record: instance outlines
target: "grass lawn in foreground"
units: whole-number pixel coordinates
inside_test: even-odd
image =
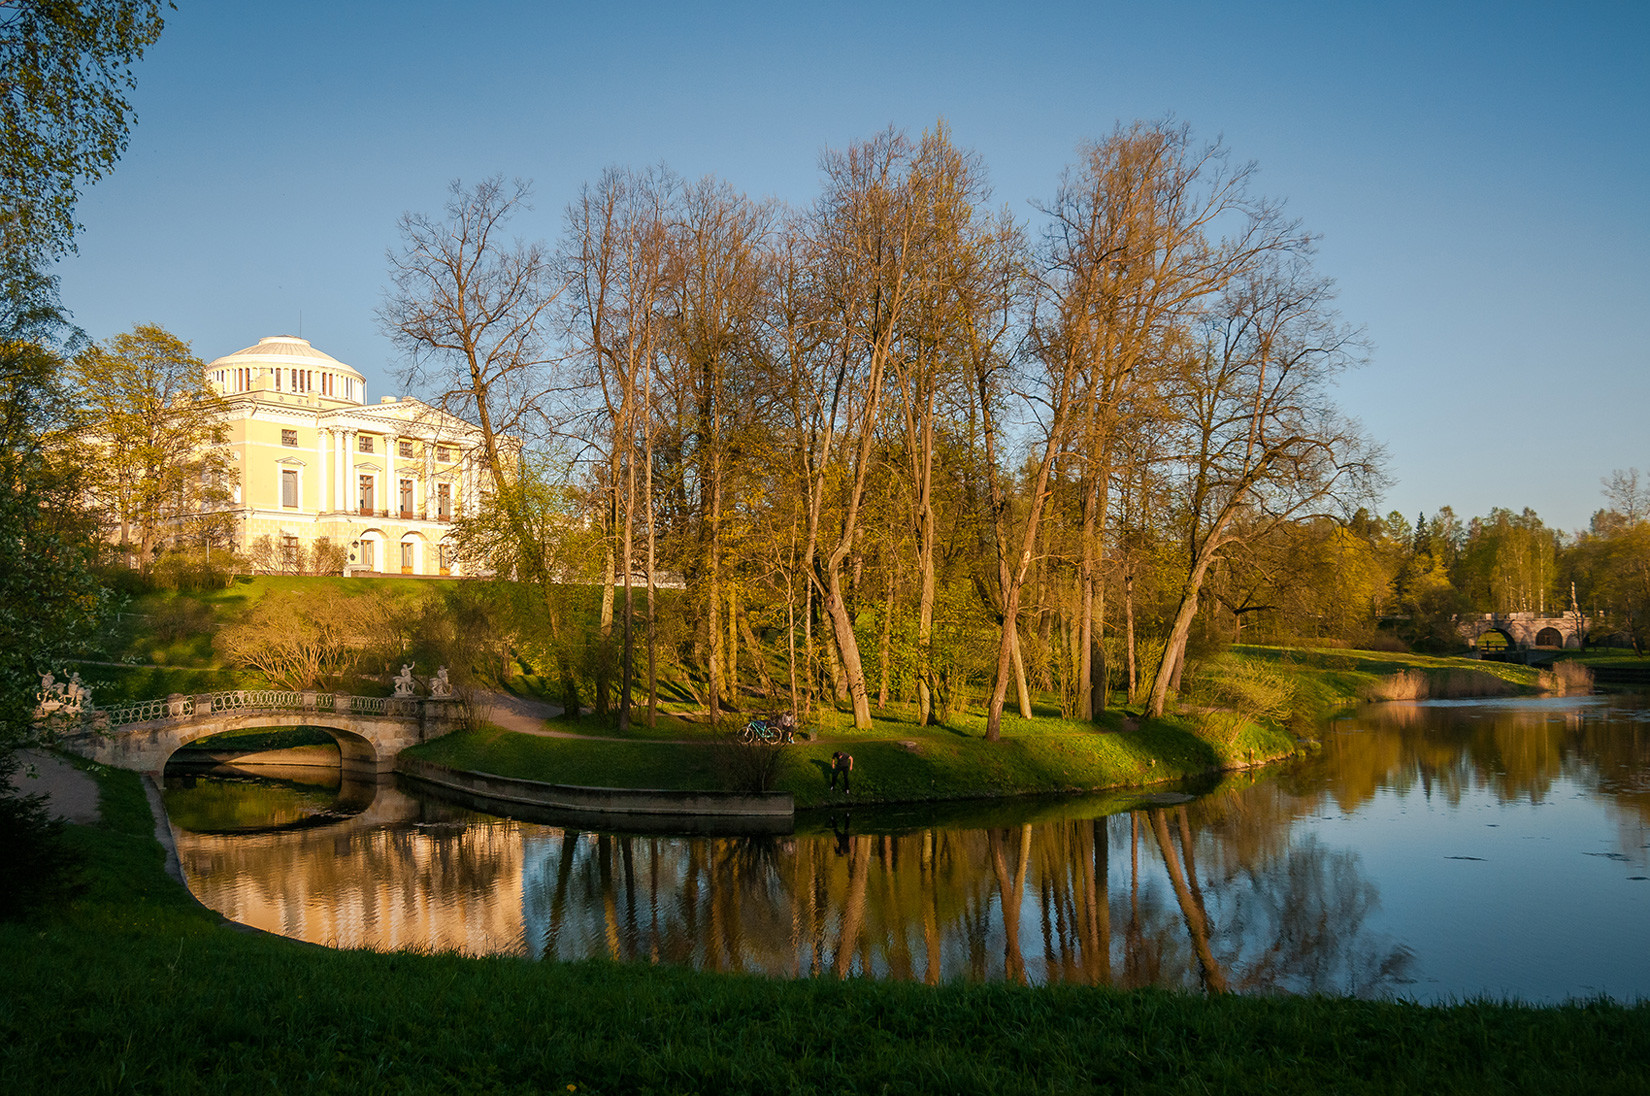
[[[166,877],[137,776],[102,773],[104,825],[73,828],[72,841],[87,859],[86,890],[80,899],[29,924],[0,925],[0,1091],[21,1096],[39,1093],[466,1093],[1063,1093],[1067,1092],[1236,1093],[1643,1092],[1650,1051],[1650,1004],[1581,1003],[1553,1009],[1474,1001],[1447,1008],[1326,998],[1221,998],[1073,986],[927,985],[832,979],[790,981],[601,962],[565,964],[408,953],[340,952],[229,930]]]

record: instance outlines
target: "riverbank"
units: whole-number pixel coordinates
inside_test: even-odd
[[[73,827],[70,838],[87,859],[84,895],[34,924],[0,927],[0,1090],[18,1093],[74,1092],[505,1093],[957,1091],[1005,1093],[1097,1090],[1257,1092],[1642,1091],[1640,1063],[1650,1057],[1650,1007],[1597,1002],[1545,1009],[1475,1001],[1446,1008],[1322,998],[1215,998],[1107,988],[777,980],[604,962],[565,964],[406,953],[335,952],[224,928],[164,874],[146,799],[134,774],[102,772],[103,824]]]
[[[985,742],[983,715],[954,715],[938,726],[920,727],[893,709],[876,717],[869,731],[856,731],[843,713],[827,710],[799,743],[763,760],[770,751],[741,749],[701,722],[666,712],[654,729],[638,723],[623,737],[592,718],[547,724],[520,717],[415,747],[407,755],[449,768],[545,783],[677,791],[772,790],[791,794],[799,811],[850,803],[904,804],[1102,791],[1176,781],[1283,761],[1311,747],[1305,736],[1324,719],[1382,695],[1395,678],[1436,696],[1491,696],[1540,693],[1539,672],[1529,667],[1441,656],[1313,648],[1235,647],[1205,674],[1208,708],[1193,691],[1188,709],[1156,719],[1115,707],[1092,724],[1062,719],[1047,709],[1030,720],[1005,712],[1001,741]],[[830,790],[831,755],[840,750],[854,755],[852,795]],[[1267,693],[1265,711],[1241,709],[1259,693]]]
[[[1153,720],[1114,711],[1097,724],[1079,724],[1050,717],[1032,720],[1005,717],[1002,740],[992,743],[965,718],[926,728],[894,720],[877,719],[869,732],[829,726],[813,730],[813,739],[782,748],[744,747],[706,727],[677,719],[643,739],[525,733],[494,726],[451,734],[405,751],[405,756],[454,769],[554,784],[678,791],[771,790],[791,794],[798,810],[852,803],[901,804],[1062,793],[1080,793],[1167,782],[1270,763],[1294,755],[1304,748],[1291,733],[1277,726],[1244,721],[1223,713]],[[831,756],[839,750],[854,756],[851,794],[830,789]]]

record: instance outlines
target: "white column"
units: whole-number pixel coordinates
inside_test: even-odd
[[[314,488],[317,492],[316,509],[318,513],[326,511],[329,480],[327,473],[327,455],[326,432],[318,428],[316,453],[317,465],[314,480]]]
[[[357,509],[358,501],[355,493],[356,489],[354,466],[355,431],[346,429],[341,432],[344,452],[343,466],[344,470],[345,508],[352,510]]]
[[[435,489],[433,480],[434,472],[434,443],[432,438],[420,438],[423,449],[423,493],[424,500],[423,509],[426,520],[433,520],[436,516]]]

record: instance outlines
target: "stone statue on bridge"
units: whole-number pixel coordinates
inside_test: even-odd
[[[81,682],[78,672],[73,672],[67,682],[57,682],[54,674],[49,672],[41,675],[41,688],[38,697],[37,715],[59,714],[68,715],[81,715],[90,705],[90,689]]]
[[[413,674],[413,666],[409,664],[403,664],[400,674],[394,678],[394,697],[403,698],[415,696],[415,682]]]
[[[451,698],[454,694],[449,678],[449,669],[444,666],[438,669],[437,673],[430,683],[430,695],[434,698]]]

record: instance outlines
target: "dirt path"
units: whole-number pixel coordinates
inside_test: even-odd
[[[18,753],[22,763],[12,777],[12,785],[26,795],[45,794],[53,813],[75,823],[88,824],[97,822],[100,818],[99,791],[96,781],[61,758],[41,750],[25,750]]]

